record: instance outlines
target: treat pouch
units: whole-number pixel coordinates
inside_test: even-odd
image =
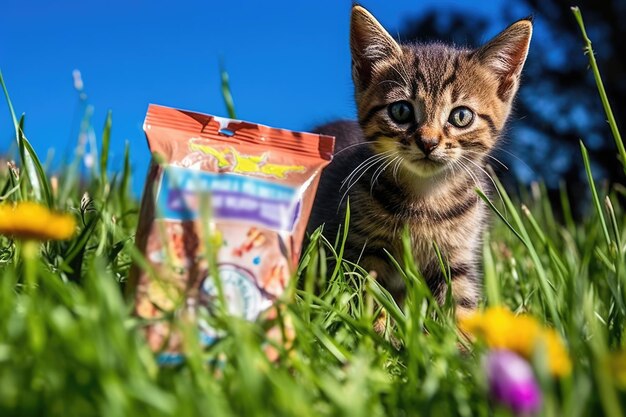
[[[163,359],[180,358],[181,336],[171,329],[169,317],[183,313],[193,314],[197,306],[205,306],[210,311],[217,298],[219,285],[230,313],[251,321],[257,320],[282,295],[292,276],[300,256],[305,231],[322,169],[332,158],[334,137],[289,131],[247,122],[154,105],[149,105],[144,128],[153,158],[145,186],[136,238],[137,244],[151,265],[152,275],[144,269],[134,268],[129,287],[134,294],[137,315],[150,321],[146,331],[147,340],[154,351],[160,352]],[[199,334],[203,343],[210,344],[220,335],[206,323],[199,323]],[[220,276],[218,283],[211,274],[216,272]]]

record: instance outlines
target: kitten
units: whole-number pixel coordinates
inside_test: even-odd
[[[475,193],[475,188],[488,189],[484,165],[485,159],[496,144],[508,116],[527,54],[532,32],[532,20],[524,19],[514,23],[481,48],[472,50],[437,43],[425,44],[398,44],[367,10],[355,4],[351,16],[351,33],[352,71],[359,122],[339,121],[320,127],[316,131],[337,137],[335,158],[323,174],[308,227],[309,233],[325,222],[324,234],[332,243],[345,217],[346,203],[349,197],[351,216],[344,257],[358,263],[368,271],[375,271],[378,279],[400,303],[405,290],[403,281],[389,259],[386,250],[396,259],[402,259],[401,232],[408,226],[414,259],[439,303],[445,299],[447,286],[433,247],[435,241],[449,265],[453,299],[460,315],[477,307],[481,292],[479,273],[481,241],[489,210]]]

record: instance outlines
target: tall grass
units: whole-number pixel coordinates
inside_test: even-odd
[[[511,412],[489,401],[480,345],[470,352],[458,348],[466,342],[458,338],[451,303],[437,306],[410,256],[397,261],[407,285],[407,300],[399,307],[386,291],[356,266],[341,260],[343,241],[329,243],[318,230],[303,254],[295,279],[303,285],[289,289],[293,297],[284,299],[279,320],[290,319],[298,335],[291,347],[276,345],[280,354],[277,362],[269,362],[262,348],[267,342],[264,323],[250,323],[219,315],[210,319],[226,331],[224,338],[207,350],[201,350],[190,323],[174,319],[174,323],[185,335],[186,362],[180,366],[159,367],[140,334],[145,323],[131,315],[132,302],[122,296],[131,263],[146,264],[133,245],[139,205],[129,190],[131,156],[126,148],[123,172],[108,174],[108,149],[115,116],[108,114],[102,133],[99,163],[86,179],[69,167],[55,174],[46,173],[23,132],[24,119],[15,117],[4,82],[0,77],[13,119],[20,169],[0,168],[0,199],[5,201],[34,200],[73,213],[79,221],[79,232],[68,242],[41,244],[32,285],[25,285],[24,243],[0,235],[0,415],[213,416],[243,415],[354,416],[410,415],[433,416],[508,416]],[[497,218],[483,247],[483,267],[486,290],[484,305],[505,305],[517,312],[528,312],[556,329],[566,342],[574,365],[572,375],[557,381],[546,375],[541,357],[535,363],[544,397],[542,416],[622,416],[625,401],[626,367],[615,354],[623,351],[626,308],[624,249],[626,215],[613,191],[596,187],[584,145],[580,143],[595,209],[576,223],[570,214],[570,199],[563,190],[560,207],[554,207],[540,185],[521,202],[513,198],[497,183],[503,201],[492,202],[481,194]],[[381,308],[386,310],[389,322],[385,336],[372,330]],[[327,269],[326,257],[339,258],[335,269]],[[555,212],[564,213],[565,222],[555,221]],[[231,98],[226,94],[226,102],[234,115]],[[228,80],[222,76],[224,88],[228,91]],[[601,79],[596,65],[593,74]],[[594,54],[587,42],[590,59]],[[615,135],[621,153],[623,146]]]

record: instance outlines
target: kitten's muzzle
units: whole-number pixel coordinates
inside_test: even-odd
[[[439,144],[440,142],[438,139],[434,138],[422,138],[418,137],[415,141],[417,146],[425,155],[429,155]]]

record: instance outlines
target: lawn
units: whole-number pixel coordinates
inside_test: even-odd
[[[159,366],[140,332],[147,323],[133,316],[133,300],[125,297],[128,274],[133,263],[145,268],[147,262],[134,246],[139,202],[130,189],[130,153],[126,152],[123,171],[111,173],[107,167],[113,117],[107,117],[100,139],[99,160],[87,174],[80,170],[80,158],[68,162],[60,171],[46,172],[36,155],[39,150],[31,148],[21,128],[23,124],[7,99],[14,121],[17,147],[16,164],[0,166],[0,198],[2,202],[34,201],[72,215],[78,228],[70,239],[36,241],[0,235],[0,415],[213,416],[243,415],[352,416],[513,416],[510,407],[495,400],[487,364],[495,343],[488,334],[510,335],[505,343],[527,343],[512,340],[526,328],[506,315],[470,341],[460,335],[451,303],[437,306],[410,258],[396,260],[409,288],[405,304],[398,307],[384,290],[361,269],[341,260],[342,242],[329,242],[316,232],[303,255],[292,286],[280,304],[278,323],[291,322],[297,335],[291,346],[276,345],[280,357],[270,362],[262,348],[273,341],[266,338],[266,328],[273,323],[249,323],[218,312],[210,320],[225,332],[222,340],[203,350],[194,334],[194,322],[175,316],[170,320],[184,335],[185,363],[174,366]],[[609,189],[595,182],[582,139],[580,156],[585,159],[592,203],[586,216],[574,219],[570,201],[582,198],[561,193],[560,203],[552,205],[542,184],[533,184],[510,196],[495,178],[498,191],[484,201],[493,208],[493,225],[482,247],[485,296],[481,309],[492,311],[501,306],[519,314],[534,326],[562,341],[566,351],[557,356],[568,365],[553,373],[554,358],[543,343],[533,346],[527,356],[542,397],[538,416],[620,416],[626,402],[626,352],[623,348],[626,313],[626,214],[622,205],[624,188],[618,185]],[[612,116],[607,114],[620,156],[610,163],[624,163],[626,154]],[[385,335],[376,334],[373,324],[384,308],[389,321]],[[338,268],[327,269],[326,257],[338,258]],[[589,53],[591,67],[599,82],[593,54]],[[608,103],[599,84],[600,95],[609,112]]]

